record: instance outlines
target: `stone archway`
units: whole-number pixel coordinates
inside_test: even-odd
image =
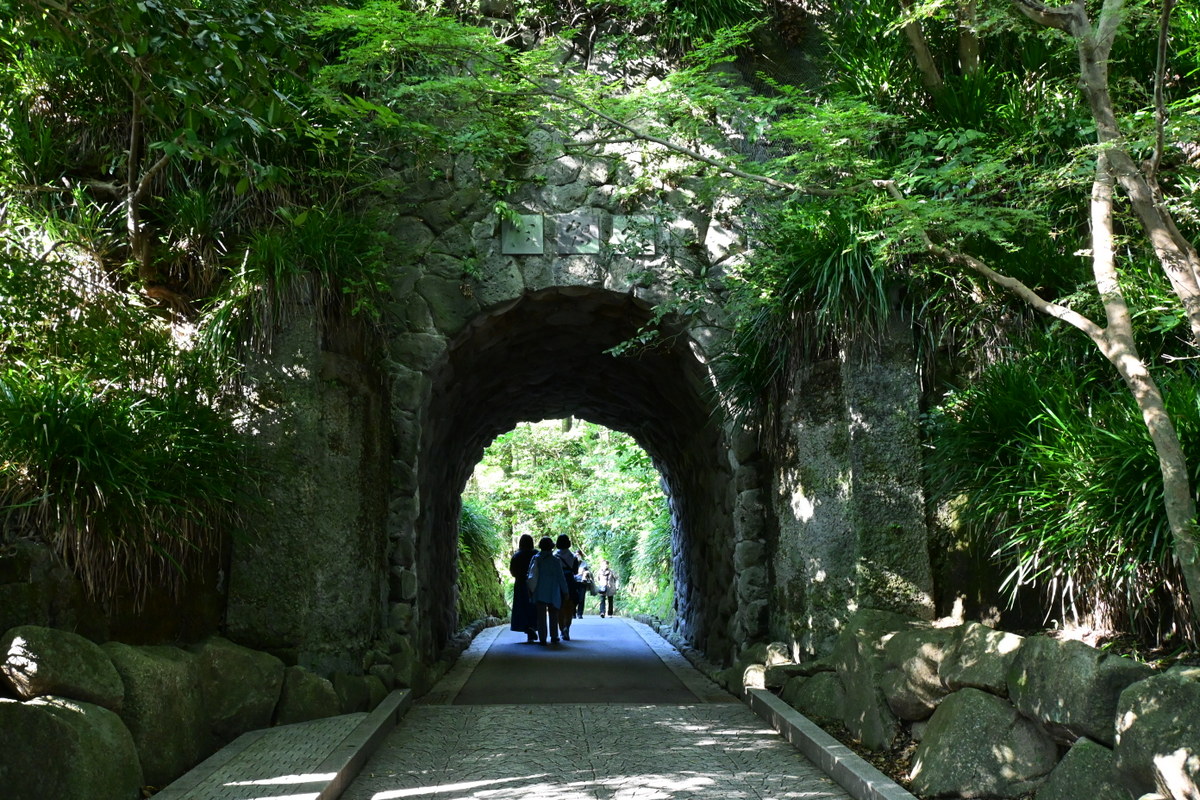
[[[631,337],[650,319],[650,307],[627,294],[584,287],[563,287],[530,293],[509,304],[483,314],[450,343],[444,364],[433,375],[428,413],[421,428],[420,515],[417,525],[418,608],[433,610],[428,632],[434,644],[454,631],[453,572],[461,490],[490,440],[520,421],[573,415],[631,434],[650,455],[663,476],[673,516],[677,615],[681,632],[700,646],[726,650],[728,618],[736,603],[731,536],[732,484],[724,432],[714,405],[704,367],[691,350],[689,338],[682,331],[651,350],[618,358],[605,352]]]

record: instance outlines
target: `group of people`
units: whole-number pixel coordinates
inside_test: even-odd
[[[542,536],[535,551],[533,536],[526,534],[520,537],[517,549],[510,558],[510,572],[514,579],[511,630],[527,634],[527,642],[545,645],[569,640],[572,619],[583,618],[586,597],[593,595],[599,596],[599,615],[612,617],[617,578],[605,559],[600,569],[593,572],[582,550],[573,550],[569,535],[559,535],[556,541]]]

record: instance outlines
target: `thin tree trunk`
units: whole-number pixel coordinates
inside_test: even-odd
[[[1099,20],[1093,28],[1083,4],[1078,0],[1068,6],[1052,8],[1031,0],[1013,0],[1019,9],[1036,22],[1066,31],[1076,38],[1082,84],[1097,127],[1097,140],[1107,154],[1114,177],[1130,200],[1132,208],[1184,308],[1190,326],[1193,344],[1200,346],[1200,256],[1192,243],[1180,233],[1168,209],[1156,200],[1153,181],[1125,150],[1108,84],[1108,60],[1114,38],[1122,20],[1125,0],[1105,0]]]
[[[966,75],[973,74],[978,71],[980,63],[980,42],[976,31],[977,15],[977,0],[962,0],[956,10],[956,17],[958,22],[959,34],[958,48],[959,52],[959,63],[961,74]]]
[[[936,97],[942,91],[943,81],[920,25],[913,21],[903,25],[903,30],[910,43],[918,69],[921,75],[923,84],[932,96]],[[914,0],[901,0],[901,5],[905,13],[911,12]]]
[[[1200,264],[1194,246],[1179,232],[1167,208],[1155,202],[1151,180],[1125,151],[1108,85],[1108,59],[1117,30],[1121,24],[1124,0],[1105,0],[1097,24],[1093,27],[1080,0],[1056,9],[1031,0],[1013,0],[1026,15],[1043,24],[1064,30],[1076,37],[1082,82],[1097,128],[1099,151],[1092,200],[1093,266],[1099,292],[1109,320],[1102,338],[1092,337],[1126,383],[1137,404],[1158,457],[1163,483],[1165,509],[1172,534],[1174,552],[1188,590],[1194,618],[1200,621],[1200,566],[1197,562],[1196,531],[1196,506],[1185,455],[1162,395],[1135,346],[1128,309],[1117,278],[1112,230],[1113,187],[1119,184],[1129,197],[1134,211],[1189,318],[1194,343],[1200,343],[1200,281],[1196,278]]]

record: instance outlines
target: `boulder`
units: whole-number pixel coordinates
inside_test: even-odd
[[[766,667],[762,664],[751,664],[745,668],[742,676],[741,683],[744,688],[759,689],[765,689],[765,683]]]
[[[196,648],[201,696],[208,721],[208,729],[212,732],[217,746],[225,744],[245,732],[270,726],[282,687],[284,663],[273,655],[241,646],[220,637],[211,637]]]
[[[769,667],[779,666],[792,663],[791,654],[791,649],[787,643],[781,642],[774,642],[767,645],[764,666]]]
[[[1035,796],[1035,800],[1078,800],[1083,797],[1092,800],[1126,800],[1128,795],[1114,783],[1114,755],[1109,749],[1086,738],[1079,738],[1050,774]]]
[[[1120,695],[1117,716],[1116,774],[1118,782],[1136,795],[1153,791],[1176,800],[1200,798],[1200,667],[1179,667],[1131,685]]]
[[[102,646],[121,677],[125,690],[124,703],[119,715],[132,735],[147,784],[163,787],[185,773],[209,754],[208,718],[204,710],[200,689],[200,675],[197,656],[177,648],[162,646],[137,647],[110,641]]]
[[[945,628],[916,628],[899,632],[890,638],[884,648],[881,687],[890,709],[902,720],[913,721],[927,719],[948,692],[939,675],[939,670],[951,644],[956,639],[957,629]]]
[[[845,694],[842,684],[834,672],[823,672],[815,674],[807,679],[798,679],[799,683],[791,693],[791,699],[788,703],[809,718],[841,721],[845,715]]]
[[[8,684],[19,698],[28,699],[39,696],[54,695],[99,705],[113,711],[120,709],[124,699],[124,686],[109,657],[100,646],[75,633],[38,626],[27,625],[9,629],[0,640],[0,654],[4,655],[0,667],[0,680]]]
[[[392,668],[395,684],[401,688],[413,686],[419,664],[419,659],[410,638],[406,636],[398,636],[390,643],[390,664]]]
[[[118,716],[107,708],[86,702],[50,696],[22,702],[0,698],[0,786],[6,800],[132,800],[142,796],[143,775],[131,734]]]
[[[1005,700],[976,689],[964,689],[946,697],[929,720],[915,753],[910,777],[914,794],[925,797],[998,798],[1019,798],[1036,789],[1056,765],[1057,749],[1054,741],[1033,722],[1024,718]]]
[[[334,674],[331,681],[339,700],[340,713],[345,714],[366,710],[368,704],[369,694],[367,685],[363,677],[340,672]]]
[[[837,638],[830,658],[845,691],[845,714],[843,721],[852,735],[872,750],[885,750],[891,746],[899,732],[899,722],[887,703],[881,688],[885,647],[889,639],[900,631],[918,628],[928,629],[928,624],[906,616],[883,610],[863,609],[853,615]]]
[[[1015,707],[1024,715],[1037,721],[1061,742],[1070,744],[1081,735],[1111,747],[1115,742],[1117,705],[1121,692],[1131,684],[1150,676],[1153,672],[1150,667],[1128,658],[1111,655],[1078,641],[1061,641],[1045,636],[1034,636],[1026,639],[1017,651],[1008,675],[1009,695]]]
[[[368,671],[369,675],[379,680],[386,690],[391,691],[395,686],[396,681],[395,672],[393,668],[390,663],[377,665],[370,667]]]
[[[338,715],[340,711],[340,700],[331,682],[299,666],[292,666],[285,670],[280,699],[275,711],[275,724],[280,725],[289,724]]]
[[[944,685],[952,692],[964,688],[975,688],[1004,697],[1008,696],[1007,676],[1018,649],[1025,639],[1020,635],[996,630],[975,622],[971,622],[955,629],[959,634],[949,648],[939,667],[939,676]]]
[[[380,705],[389,693],[389,690],[381,679],[374,675],[367,675],[364,679],[367,688],[368,698],[366,710],[371,711]]]

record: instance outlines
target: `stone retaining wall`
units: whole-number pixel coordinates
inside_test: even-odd
[[[0,635],[0,784],[4,798],[23,800],[133,800],[144,796],[143,787],[163,788],[229,742],[250,730],[373,709],[394,689],[412,685],[395,678],[394,671],[371,669],[364,674],[335,673],[328,679],[297,665],[287,666],[279,658],[214,636],[190,647],[134,646],[112,641],[98,644],[76,633],[33,625],[20,625]],[[421,679],[430,686],[477,631],[482,622],[455,637],[457,648]]]
[[[1036,798],[1040,800],[1114,800],[1121,798],[1196,800],[1200,792],[1200,667],[1178,666],[1165,671],[1073,641],[1042,635],[1023,637],[971,623],[946,627],[886,611],[862,610],[851,617],[828,658],[798,663],[790,661],[788,645],[759,646],[744,653],[738,665],[716,674],[733,691],[749,685],[779,692],[783,700],[814,720],[837,723],[869,749],[885,751],[912,739],[917,743],[909,777],[911,791],[923,798]]]

